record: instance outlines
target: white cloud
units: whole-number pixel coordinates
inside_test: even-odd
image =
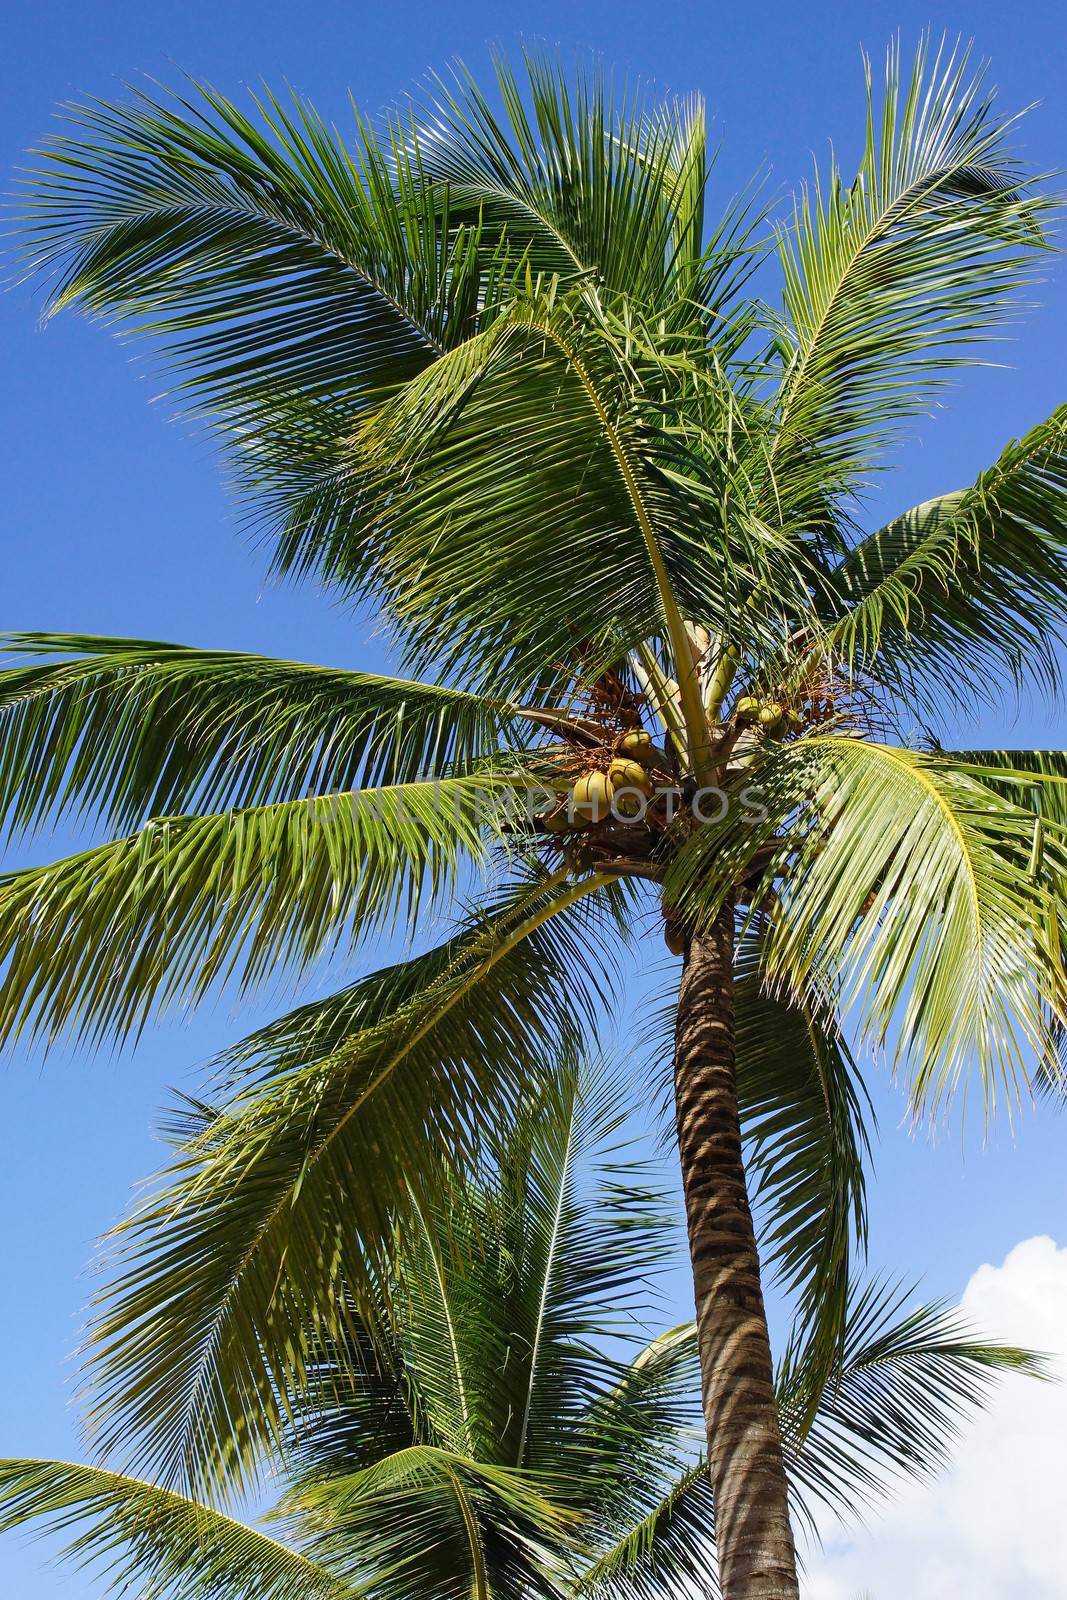
[[[809,1554],[805,1600],[968,1600],[1067,1600],[1067,1381],[1051,1385],[1011,1375],[1000,1382],[988,1408],[965,1429],[949,1468],[933,1485],[911,1486],[891,1500],[867,1529],[844,1537],[833,1531],[822,1552]],[[1067,1252],[1047,1237],[1034,1237],[1014,1247],[1001,1266],[983,1265],[969,1281],[961,1306],[971,1325],[983,1336],[1049,1353],[1062,1380],[1067,1373]]]

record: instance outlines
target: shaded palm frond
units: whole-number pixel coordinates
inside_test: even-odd
[[[376,479],[381,521],[390,531],[382,542],[374,579],[408,643],[408,657],[422,672],[430,659],[497,693],[525,692],[555,660],[572,660],[583,646],[597,664],[618,665],[631,647],[652,636],[667,639],[685,696],[694,673],[682,616],[719,629],[778,551],[761,528],[723,527],[719,481],[701,482],[702,462],[661,427],[656,410],[663,371],[657,368],[655,392],[645,395],[612,336],[592,325],[569,298],[532,286],[483,333],[449,355],[375,414],[359,435],[357,459],[363,486]],[[699,699],[686,707],[686,717],[697,726]]]
[[[813,1523],[818,1502],[849,1518],[907,1477],[929,1478],[943,1466],[965,1420],[982,1406],[997,1378],[1008,1373],[1046,1376],[1043,1359],[1023,1350],[977,1340],[957,1311],[942,1304],[911,1304],[908,1293],[877,1281],[851,1290],[845,1346],[839,1374],[827,1386],[810,1365],[806,1350],[796,1343],[786,1352],[777,1381],[791,1482],[799,1510]],[[811,1394],[813,1379],[820,1392]]]
[[[761,1260],[797,1300],[796,1318],[813,1362],[819,1353],[829,1373],[840,1360],[856,1253],[865,1253],[867,1234],[865,1172],[871,1154],[869,1130],[874,1124],[873,1109],[850,1051],[826,1006],[802,995],[768,991],[761,965],[760,939],[745,938],[739,950],[736,990],[737,1079],[739,1111]]]
[[[791,1345],[777,1373],[777,1390],[794,1512],[815,1531],[818,1507],[828,1507],[846,1519],[906,1477],[928,1477],[940,1468],[965,1419],[982,1405],[998,1375],[1020,1372],[1033,1376],[1043,1373],[1041,1361],[1030,1353],[978,1340],[955,1314],[938,1305],[910,1305],[901,1292],[876,1284],[851,1289],[841,1365],[829,1382],[821,1353],[814,1356],[806,1340]],[[706,1594],[714,1551],[714,1504],[705,1461],[690,1461],[664,1489],[660,1501],[597,1558],[578,1581],[577,1591],[639,1596],[641,1600]]]
[[[456,1600],[520,1599],[532,1592],[549,1595],[557,1592],[546,1569],[544,1554],[566,1539],[570,1519],[527,1473],[428,1445],[414,1445],[360,1471],[292,1491],[281,1504],[281,1515],[298,1518],[314,1556],[345,1572],[354,1584],[373,1584],[373,1592],[400,1600],[424,1589]]]
[[[555,881],[524,887],[445,948],[383,973],[256,1035],[222,1064],[228,1097],[223,1109],[192,1107],[176,1157],[160,1186],[113,1236],[119,1272],[100,1298],[93,1328],[91,1423],[103,1446],[147,1465],[167,1482],[210,1483],[254,1474],[266,1454],[282,1445],[286,1418],[327,1335],[343,1350],[355,1313],[373,1323],[395,1296],[390,1265],[397,1238],[449,1203],[456,1174],[475,1170],[492,1130],[513,1116],[559,1060],[586,1047],[589,1012],[601,994],[602,977],[587,951],[593,929],[578,907],[600,884],[596,879],[561,888]]]

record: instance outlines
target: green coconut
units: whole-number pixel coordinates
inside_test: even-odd
[[[758,717],[760,710],[760,703],[756,698],[750,695],[745,695],[738,700],[734,709],[734,718],[739,722],[751,722]]]
[[[759,711],[758,718],[760,725],[769,731],[774,729],[783,719],[783,708],[780,703],[772,702],[763,705]]]
[[[635,792],[632,786],[626,786],[613,795],[612,806],[616,815],[627,820],[640,818],[647,802],[642,794]]]

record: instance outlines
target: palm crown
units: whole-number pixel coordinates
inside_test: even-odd
[[[168,1185],[125,1226],[126,1269],[98,1314],[99,1427],[176,1441],[171,1469],[230,1473],[277,1437],[317,1319],[336,1325],[339,1275],[366,1308],[388,1291],[392,1242],[542,1077],[545,1061],[580,1046],[613,982],[603,948],[657,896],[672,944],[701,936],[737,903],[747,912],[738,958],[738,1099],[768,1257],[799,1295],[807,1338],[840,1363],[853,1243],[863,1236],[864,1099],[836,1019],[848,1012],[910,1072],[917,1105],[932,1105],[974,1064],[991,1102],[1052,1056],[1066,1004],[1060,951],[1067,760],[1060,754],[909,748],[893,728],[1030,674],[1048,682],[1065,607],[1067,417],[1062,410],[1005,450],[980,478],[863,533],[860,499],[900,429],[1003,317],[1044,243],[1048,201],[1007,152],[1005,123],[963,59],[920,51],[910,77],[892,50],[855,181],[824,173],[769,237],[743,204],[709,230],[704,119],[699,101],[652,107],[530,57],[524,85],[498,65],[500,113],[465,75],[346,145],[304,105],[264,100],[253,123],[217,94],[78,109],[33,176],[27,223],[34,266],[59,270],[53,308],[75,303],[161,338],[183,407],[217,426],[284,573],[314,573],[387,618],[406,680],[139,641],[21,635],[12,645],[32,658],[4,674],[0,780],[16,824],[65,807],[101,818],[112,839],[70,860],[8,876],[0,893],[1,1019],[7,1033],[127,1035],[163,1004],[309,967],[470,888],[472,867],[499,879],[443,945],[294,1012],[237,1047],[221,1068],[212,1111],[181,1145]],[[595,805],[620,775],[638,789],[638,816],[599,816]],[[778,312],[753,292],[773,262],[783,279]],[[532,787],[546,798],[532,816],[503,802]]]
[[[0,1461],[0,1528],[39,1520],[71,1534],[70,1553],[100,1565],[110,1587],[172,1599],[346,1600],[355,1595],[493,1597],[628,1593],[651,1597],[699,1591],[711,1518],[710,1487],[699,1451],[699,1391],[694,1327],[680,1326],[635,1351],[635,1331],[651,1309],[649,1287],[670,1251],[670,1224],[646,1163],[636,1162],[624,1143],[625,1087],[604,1075],[563,1069],[492,1154],[476,1180],[455,1185],[441,1211],[424,1214],[395,1260],[388,1342],[372,1336],[352,1304],[341,1350],[330,1336],[319,1341],[273,1463],[284,1491],[263,1527],[238,1523],[228,1511],[103,1466],[28,1460]],[[812,1513],[820,1503],[847,1513],[888,1483],[935,1468],[962,1414],[979,1402],[996,1368],[1033,1368],[1021,1353],[976,1342],[937,1306],[905,1306],[899,1294],[874,1285],[853,1294],[841,1381],[828,1393],[797,1350],[785,1357],[778,1379],[797,1507]]]

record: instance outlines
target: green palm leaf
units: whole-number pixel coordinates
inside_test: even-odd
[[[979,1070],[988,1110],[1003,1091],[1011,1098],[1027,1083],[1030,1052],[1042,1058],[1054,1052],[1053,1021],[1064,1013],[1058,894],[1030,875],[1036,817],[1017,794],[996,792],[976,774],[949,758],[830,733],[816,733],[789,746],[766,745],[743,774],[766,808],[766,820],[750,826],[737,805],[722,823],[699,830],[666,875],[667,894],[699,919],[715,915],[725,887],[762,847],[771,853],[763,878],[765,905],[773,900],[765,945],[765,968],[770,980],[819,999],[832,972],[842,1016],[855,1007],[859,1026],[874,1043],[886,1043],[892,1029],[896,1059],[912,1072],[915,1107],[935,1106],[972,1062]],[[1062,829],[1045,830],[1049,872],[1059,884],[1065,863]]]
[[[43,1519],[49,1529],[74,1535],[63,1553],[82,1564],[99,1566],[111,1592],[124,1594],[133,1583],[144,1600],[265,1600],[353,1600],[358,1591],[325,1564],[211,1508],[166,1489],[104,1469],[56,1460],[0,1460],[0,1531]]]
[[[956,696],[1003,693],[1005,672],[1016,684],[1027,675],[1053,686],[1057,678],[1052,646],[1067,613],[1067,408],[1061,407],[1020,441],[1010,444],[995,464],[970,488],[920,504],[856,545],[831,579],[836,600],[847,612],[829,631],[823,647],[860,672],[873,672],[900,692],[925,694],[927,702],[943,704],[947,692]]]
[[[784,280],[785,316],[778,335],[781,370],[774,480],[781,500],[797,508],[809,498],[816,511],[836,481],[851,487],[893,435],[901,419],[915,414],[944,383],[946,370],[966,359],[962,350],[1006,317],[1018,286],[1032,276],[1031,255],[1046,242],[1041,219],[1050,206],[1012,158],[1006,137],[1012,121],[997,114],[979,73],[969,77],[967,56],[940,50],[932,57],[924,42],[908,74],[898,44],[889,48],[882,105],[875,105],[869,61],[866,140],[857,176],[847,185],[836,164],[797,204],[792,226],[781,233],[780,259]]]
[[[175,1160],[159,1188],[116,1233],[120,1273],[100,1300],[93,1335],[93,1426],[103,1445],[191,1484],[245,1476],[282,1442],[285,1419],[325,1333],[341,1341],[351,1329],[352,1301],[372,1320],[394,1295],[389,1264],[395,1236],[447,1205],[454,1173],[473,1170],[490,1130],[515,1113],[556,1059],[583,1046],[582,1018],[604,981],[582,952],[597,928],[583,916],[582,903],[601,883],[596,878],[562,888],[552,880],[521,889],[443,948],[380,974],[255,1036],[221,1065],[228,1098],[222,1110],[194,1107]]]
[[[137,640],[44,634],[10,636],[7,647],[12,654],[61,658],[0,670],[0,787],[14,829],[38,825],[49,812],[101,813],[117,829],[131,829],[150,817],[199,810],[243,809],[301,797],[443,776],[492,754],[513,713],[509,707],[453,688],[242,654]]]
[[[481,219],[486,232],[503,231],[516,251],[525,249],[535,271],[559,274],[564,280],[588,273],[606,298],[622,295],[661,312],[700,302],[721,312],[748,252],[746,231],[729,226],[740,219],[728,211],[726,224],[705,244],[703,220],[708,171],[704,106],[698,98],[649,105],[642,93],[615,89],[599,66],[572,76],[552,56],[523,52],[524,82],[499,55],[493,62],[502,115],[462,66],[449,81],[434,77],[415,105],[416,140],[425,171],[446,190],[454,213]]]
[[[486,772],[340,793],[206,815],[155,818],[132,835],[46,866],[0,877],[0,960],[8,960],[0,991],[0,1032],[9,1039],[24,1031],[51,1039],[61,1031],[89,1040],[135,1034],[150,1014],[170,1002],[194,1000],[234,976],[243,989],[276,977],[280,970],[303,973],[320,957],[382,926],[414,925],[465,863],[488,866],[491,844],[508,838],[507,798],[520,774]]]
[[[283,1503],[283,1513],[297,1513],[311,1535],[310,1548],[318,1558],[346,1571],[354,1582],[373,1583],[373,1593],[399,1599],[424,1590],[461,1600],[519,1600],[533,1591],[545,1594],[554,1591],[540,1552],[558,1543],[569,1519],[528,1474],[426,1445],[414,1445],[361,1471],[293,1491]]]

